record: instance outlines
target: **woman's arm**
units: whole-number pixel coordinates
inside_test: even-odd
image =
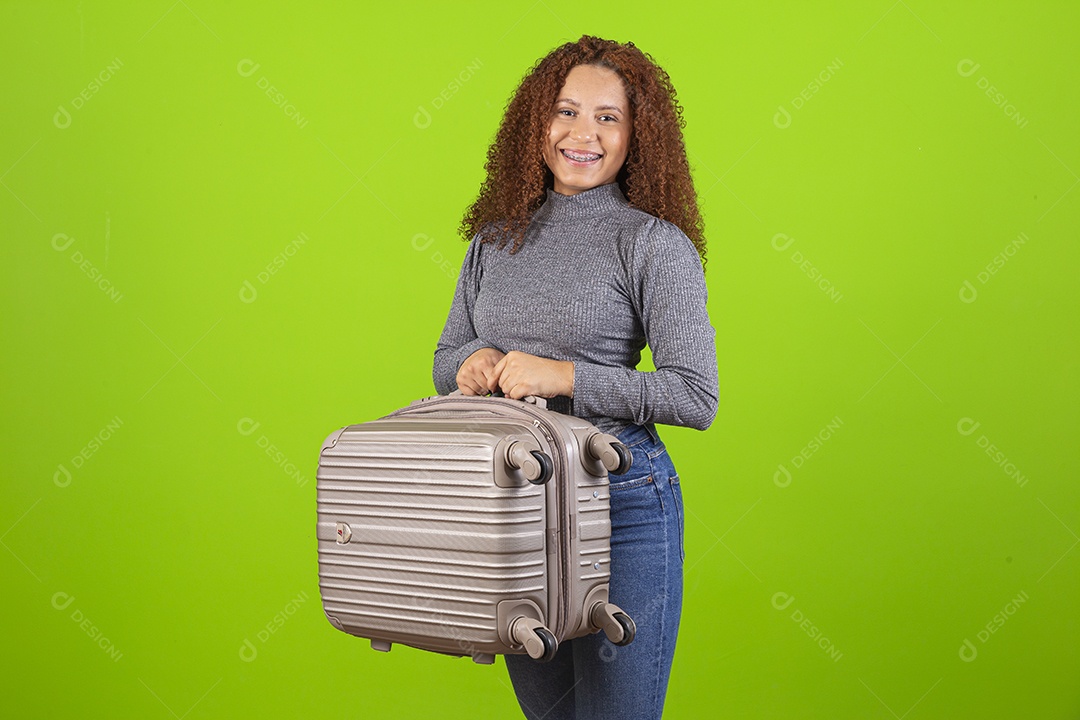
[[[469,246],[463,261],[456,289],[447,320],[435,351],[433,366],[433,379],[436,390],[439,394],[447,394],[458,389],[457,377],[458,371],[463,362],[479,349],[494,346],[477,337],[472,319],[481,273],[480,260],[481,242],[475,237]]]
[[[714,330],[706,308],[707,290],[700,258],[691,241],[675,225],[659,220],[647,223],[633,246],[624,254],[631,299],[639,313],[656,370],[649,372],[592,363],[574,362],[573,413],[580,415],[625,418],[639,425],[651,422],[707,429],[717,413],[719,391]]]

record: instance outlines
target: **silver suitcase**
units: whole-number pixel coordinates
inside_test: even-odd
[[[603,630],[610,641],[621,646],[633,641],[636,626],[626,613],[608,601],[610,554],[608,471],[621,474],[629,468],[630,453],[620,442],[579,418],[547,410],[543,398],[516,399],[454,395],[424,398],[383,418],[337,430],[322,444],[317,475],[317,522],[319,585],[323,608],[331,624],[346,633],[370,639],[373,649],[388,651],[393,642],[491,664],[496,654],[527,654],[540,662],[552,659],[561,641]]]

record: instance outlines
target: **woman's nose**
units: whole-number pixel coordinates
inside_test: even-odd
[[[576,122],[571,129],[571,136],[576,140],[583,141],[587,141],[595,137],[595,130],[590,122],[580,121]]]

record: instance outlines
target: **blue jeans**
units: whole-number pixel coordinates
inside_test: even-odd
[[[505,655],[505,660],[520,706],[529,720],[660,720],[676,644],[682,601],[683,577],[683,507],[678,475],[654,426],[632,426],[617,436],[631,451],[634,460],[628,473],[610,476],[611,560],[610,601],[622,608],[635,622],[638,630],[632,644],[617,648],[601,632],[563,642],[552,662],[541,665],[526,655]]]

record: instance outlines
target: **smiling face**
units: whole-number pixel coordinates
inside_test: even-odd
[[[571,69],[556,99],[543,149],[544,158],[554,177],[554,190],[564,195],[572,195],[614,181],[627,156],[632,126],[631,112],[623,81],[613,69],[594,65],[578,65]]]

